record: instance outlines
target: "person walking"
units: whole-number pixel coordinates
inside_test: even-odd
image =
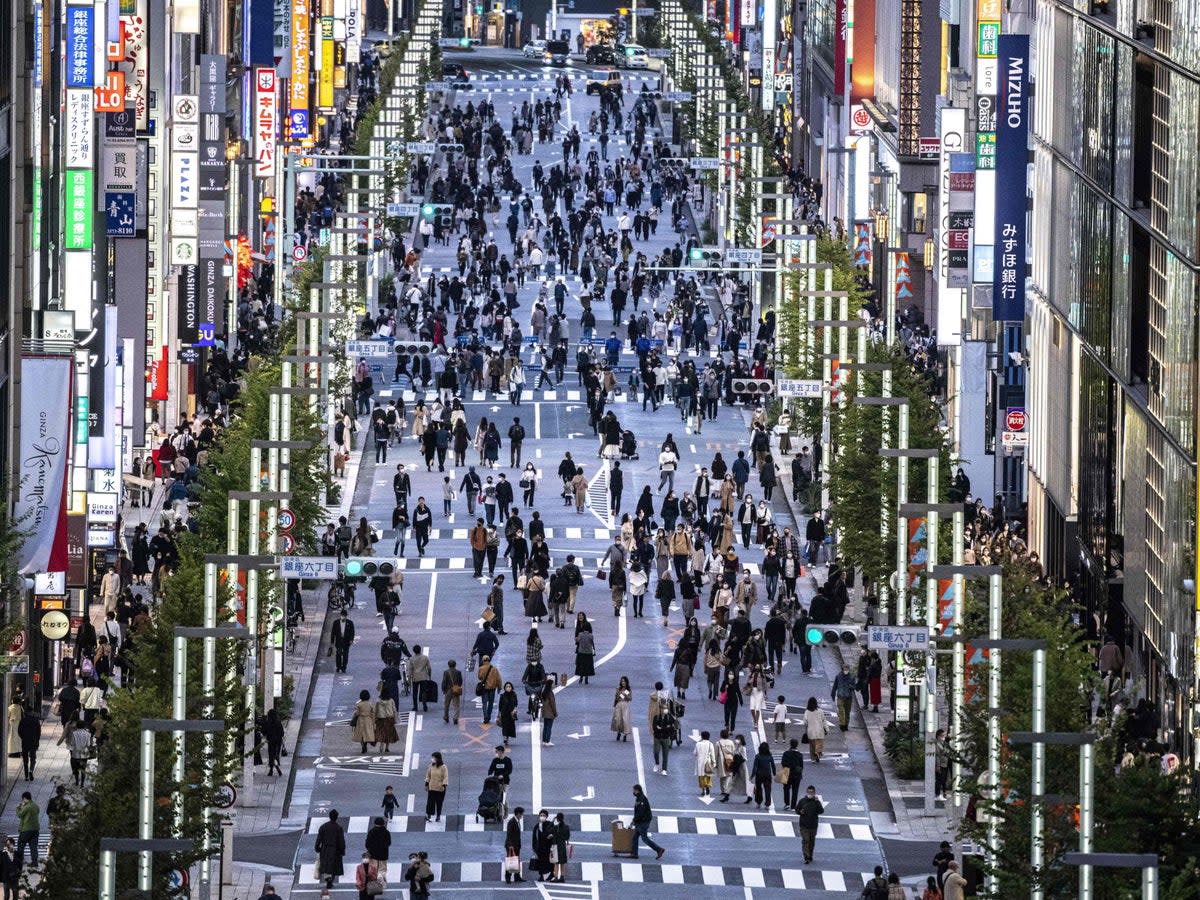
[[[22,862],[24,858],[24,849],[27,845],[30,850],[30,869],[35,871],[38,867],[38,860],[37,853],[40,828],[40,807],[33,801],[31,792],[25,790],[21,795],[21,800],[17,806],[16,811],[18,822],[18,839],[16,853],[18,862]]]
[[[510,739],[515,740],[516,736],[516,728],[518,697],[511,682],[505,682],[500,697],[498,709],[498,721],[501,727],[504,745],[508,747]]]
[[[804,767],[803,755],[799,748],[799,741],[794,738],[789,741],[789,748],[783,752],[780,762],[781,778],[783,785],[783,804],[785,809],[794,809],[799,799],[800,788]]]
[[[522,883],[526,880],[521,875],[522,862],[521,857],[524,808],[518,805],[514,810],[506,825],[505,834],[505,852],[504,877],[505,883]]]
[[[347,668],[350,649],[355,639],[355,627],[353,622],[349,619],[347,610],[343,609],[331,628],[331,644],[335,657],[335,669],[337,673],[345,673]]]
[[[441,752],[434,751],[431,755],[431,761],[426,771],[424,785],[427,792],[426,811],[426,821],[440,821],[446,792],[448,787],[448,769],[444,762]]]
[[[329,812],[329,819],[319,827],[314,849],[318,856],[317,868],[319,879],[325,879],[326,888],[331,889],[338,878],[344,874],[343,861],[346,850],[345,834],[342,827],[338,822],[339,812],[335,808]]]
[[[4,888],[4,900],[18,900],[18,894],[22,869],[22,858],[16,854],[16,843],[12,837],[6,837],[0,856],[0,881]]]
[[[858,682],[852,673],[848,664],[844,664],[841,672],[836,677],[831,688],[831,698],[836,701],[840,731],[848,731],[850,714]]]
[[[463,674],[457,668],[455,660],[449,660],[441,678],[441,689],[443,696],[443,722],[449,722],[452,714],[454,724],[458,725],[461,708],[461,700],[463,692]]]
[[[759,746],[751,767],[751,773],[754,783],[754,796],[757,808],[765,807],[769,812],[772,808],[772,786],[776,772],[775,762],[768,743],[764,741]]]
[[[809,785],[806,789],[805,795],[797,804],[795,808],[799,818],[798,829],[801,838],[804,860],[805,864],[811,864],[813,860],[815,840],[819,822],[819,817],[824,811],[824,806],[817,797],[814,785]]]
[[[616,741],[623,740],[627,742],[632,729],[631,722],[630,707],[632,699],[631,685],[627,676],[621,676],[614,697],[611,724],[611,730],[616,733]]]
[[[33,781],[41,737],[41,723],[30,705],[26,705],[21,719],[18,725],[18,735],[20,740],[21,754],[26,781]]]
[[[808,738],[811,759],[815,762],[820,762],[823,751],[823,746],[827,733],[827,725],[824,713],[819,708],[818,703],[815,697],[810,697],[807,703],[805,713],[805,733]]]
[[[732,734],[735,730],[737,714],[744,699],[738,677],[737,669],[730,665],[726,671],[725,680],[717,700],[724,706],[724,725]]]
[[[385,754],[389,752],[391,744],[400,742],[396,726],[397,709],[394,694],[390,693],[385,696],[382,691],[375,705],[375,730],[376,742],[382,745],[381,751]]]
[[[265,716],[262,728],[262,735],[267,745],[268,757],[268,775],[276,774],[283,775],[280,764],[284,737],[284,727],[276,709],[272,707]]]
[[[711,795],[712,782],[713,776],[717,769],[716,748],[711,740],[709,731],[702,731],[694,749],[695,765],[695,774],[698,780],[700,791],[700,797],[706,797]]]
[[[374,744],[376,740],[375,719],[376,712],[375,707],[370,701],[370,692],[364,689],[360,693],[351,718],[352,740],[359,742],[361,746],[361,753],[366,753],[368,744]]]
[[[588,684],[590,677],[595,676],[595,643],[592,625],[586,618],[586,614],[581,611],[577,615],[575,630],[575,646],[576,650],[575,667],[575,675],[580,678],[581,684]]]
[[[490,655],[486,655],[481,658],[477,671],[477,678],[476,695],[481,697],[482,703],[483,724],[487,725],[491,721],[496,692],[501,686],[501,675],[492,663]]]
[[[557,706],[553,678],[547,676],[543,686],[541,695],[542,743],[543,747],[552,747],[551,737],[554,722],[557,717]]]
[[[634,808],[632,820],[634,833],[632,843],[631,857],[635,859],[639,857],[638,848],[639,840],[656,852],[656,859],[661,859],[666,850],[651,839],[648,832],[653,819],[653,813],[650,803],[643,790],[641,785],[636,784],[632,787],[634,799]]]
[[[365,849],[379,876],[383,878],[387,876],[391,839],[387,824],[383,816],[374,818],[372,827],[368,831],[365,838]]]
[[[369,852],[363,852],[360,864],[355,867],[355,886],[358,892],[358,900],[370,900],[374,896],[379,896],[373,890],[380,882],[378,867],[372,860]]]
[[[668,771],[669,756],[676,734],[678,722],[672,710],[671,700],[664,694],[660,694],[656,713],[652,716],[651,725],[653,739],[654,771],[666,775]]]
[[[422,704],[423,711],[428,712],[428,699],[430,695],[426,682],[431,681],[431,666],[428,656],[423,653],[421,645],[414,645],[413,652],[407,663],[412,693],[413,702],[412,711],[417,712],[418,701]]]
[[[964,900],[968,882],[959,872],[958,862],[950,861],[947,865],[947,870],[942,883],[943,900]]]
[[[434,879],[434,873],[428,859],[428,854],[425,850],[409,854],[409,863],[402,877],[409,882],[409,897],[428,897],[430,892],[428,886]]]

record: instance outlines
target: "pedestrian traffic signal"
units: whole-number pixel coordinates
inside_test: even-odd
[[[420,355],[427,355],[431,353],[433,346],[431,342],[417,341],[401,341],[397,340],[394,345],[394,351],[397,356],[406,355],[410,357]]]
[[[718,249],[714,248],[694,247],[689,252],[689,265],[696,267],[718,267],[722,259],[722,252]]]
[[[437,143],[437,150],[442,153],[446,154],[459,153],[463,152],[463,147],[462,143],[448,142]]]
[[[829,628],[814,624],[809,624],[805,630],[805,639],[807,644],[811,646],[818,646],[824,643],[834,645],[840,643],[853,646],[858,640],[857,634],[852,630],[839,631],[833,628]]]
[[[343,562],[343,572],[346,577],[358,579],[363,581],[377,576],[390,577],[398,570],[397,560],[393,559],[369,557],[347,557]]]
[[[734,378],[731,382],[732,393],[737,396],[750,394],[751,398],[758,397],[769,397],[774,391],[774,382],[768,379]]]
[[[452,227],[454,209],[451,204],[426,204],[422,206],[422,215],[426,219],[445,228]]]

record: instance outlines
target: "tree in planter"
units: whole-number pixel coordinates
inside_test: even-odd
[[[834,458],[825,462],[834,525],[839,528],[839,550],[846,560],[859,568],[870,583],[886,579],[895,569],[896,534],[892,530],[886,538],[879,531],[883,509],[894,523],[896,504],[896,465],[882,466],[879,454],[883,438],[881,408],[854,404],[853,399],[857,392],[857,375],[852,375],[840,389],[846,396],[845,402],[834,407],[830,417]],[[950,454],[940,429],[941,411],[927,393],[927,385],[903,352],[881,346],[868,346],[867,361],[891,363],[891,396],[909,398],[909,448],[937,448],[942,451],[939,469],[939,498],[946,496],[949,486]],[[927,467],[909,462],[909,500],[922,502],[927,496]],[[865,373],[865,396],[882,396],[882,373]],[[898,415],[894,408],[890,411],[889,446],[895,447]]]
[[[1045,585],[1025,559],[1005,559],[1001,634],[1006,638],[1033,638],[1047,641],[1046,730],[1053,732],[1094,731],[1094,848],[1095,852],[1154,853],[1160,857],[1160,883],[1170,886],[1162,896],[1179,900],[1196,896],[1195,859],[1200,856],[1200,833],[1187,772],[1163,776],[1157,754],[1123,766],[1125,714],[1089,723],[1089,706],[1097,677],[1084,632],[1072,622],[1072,604],[1066,592]],[[980,797],[979,776],[987,769],[987,664],[969,669],[976,691],[963,710],[964,748],[965,791],[976,797],[976,810],[1000,818],[995,872],[998,882],[997,897],[1025,896],[1036,877],[1048,897],[1076,895],[1078,871],[1059,862],[1063,853],[1079,849],[1075,803],[1048,807],[1044,816],[1045,864],[1039,874],[1030,868],[1031,812],[1029,801],[1032,768],[1030,746],[1003,744],[1000,770],[1001,796],[997,801]],[[1000,721],[1001,734],[1032,729],[1032,653],[1005,652],[1003,656],[1000,707],[1004,712]],[[1045,746],[1045,794],[1076,798],[1079,791],[1079,748]],[[1113,869],[1094,879],[1093,896],[1098,900],[1123,900],[1140,896],[1138,872]],[[987,634],[987,586],[971,584],[964,609],[964,634]],[[964,818],[960,832],[987,847],[987,825]]]

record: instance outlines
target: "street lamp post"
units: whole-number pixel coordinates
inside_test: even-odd
[[[1062,862],[1067,865],[1079,866],[1082,872],[1083,867],[1122,868],[1140,868],[1142,872],[1142,881],[1141,900],[1158,900],[1158,883],[1159,861],[1155,854],[1067,852],[1063,855]]]
[[[98,886],[98,900],[117,900],[116,887],[116,854],[123,853],[153,854],[158,853],[184,853],[194,848],[194,843],[187,840],[173,839],[113,838],[105,837],[100,839],[100,850]]]

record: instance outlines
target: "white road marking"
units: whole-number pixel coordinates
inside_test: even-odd
[[[541,433],[541,402],[534,402],[534,423],[535,439],[540,440],[542,436]]]
[[[425,626],[427,630],[431,630],[433,627],[436,590],[438,576],[435,571],[431,576],[430,581],[427,612]]]
[[[543,804],[542,795],[542,752],[540,728],[537,722],[530,722],[531,771],[531,810],[541,810]]]
[[[638,778],[638,784],[646,786],[646,779],[643,754],[640,739],[640,731],[637,726],[632,729],[632,734],[634,741],[635,761]],[[624,616],[621,620],[624,621]]]

